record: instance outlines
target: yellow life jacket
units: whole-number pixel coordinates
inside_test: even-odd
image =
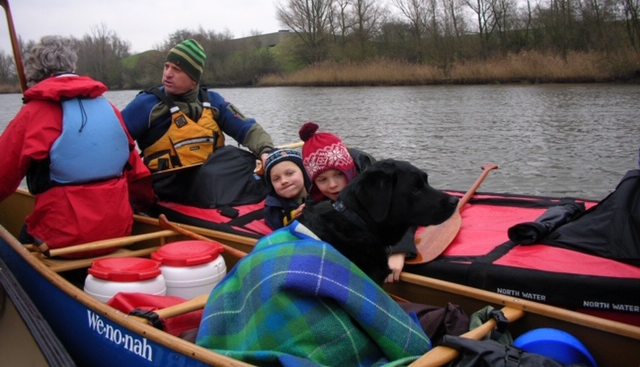
[[[224,135],[215,119],[215,108],[211,106],[207,92],[205,88],[200,89],[200,98],[202,102],[203,110],[201,117],[195,122],[182,112],[172,99],[157,88],[149,89],[168,106],[172,116],[171,125],[163,136],[143,151],[144,162],[149,168],[153,172],[200,163],[204,162],[216,148],[224,146]]]

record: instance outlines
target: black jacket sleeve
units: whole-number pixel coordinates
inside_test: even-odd
[[[414,258],[417,254],[417,250],[414,239],[415,237],[415,233],[418,227],[410,227],[405,234],[401,240],[397,243],[391,247],[391,254],[404,252],[406,255],[406,259]]]

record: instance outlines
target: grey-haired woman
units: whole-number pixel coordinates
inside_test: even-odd
[[[57,36],[47,36],[28,50],[25,59],[25,72],[29,87],[24,93],[24,106],[7,126],[0,139],[0,202],[11,195],[26,175],[29,191],[36,196],[34,211],[26,218],[26,225],[21,240],[52,248],[57,248],[130,234],[133,220],[130,198],[141,204],[154,198],[149,186],[129,185],[128,181],[148,175],[148,171],[141,161],[127,132],[119,112],[102,94],[108,89],[104,84],[89,77],[75,74],[77,55],[70,40]],[[104,250],[100,252],[84,253],[77,256],[92,256],[110,251]],[[135,196],[130,196],[129,189],[135,189]]]

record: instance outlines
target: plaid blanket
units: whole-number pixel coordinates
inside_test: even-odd
[[[310,366],[324,365],[359,366],[406,365],[430,349],[432,344],[417,322],[357,267],[327,243],[309,237],[296,231],[303,227],[295,222],[260,240],[252,252],[238,263],[216,287],[209,297],[198,332],[196,344],[233,358],[257,365]]]

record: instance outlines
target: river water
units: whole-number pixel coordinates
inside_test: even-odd
[[[428,172],[431,185],[438,188],[467,191],[480,174],[482,165],[491,162],[498,164],[500,169],[491,172],[478,191],[574,197],[600,199],[612,191],[627,170],[637,168],[640,139],[640,85],[604,84],[544,84],[540,85],[426,86],[398,87],[353,87],[337,88],[311,87],[231,88],[217,90],[248,116],[255,117],[272,136],[276,144],[285,144],[299,141],[298,130],[305,121],[316,121],[320,126],[320,130],[333,132],[342,138],[347,145],[365,150],[378,158],[393,158],[407,160]],[[21,94],[0,95],[0,130],[4,127],[19,110],[21,103]],[[124,108],[138,91],[112,91],[106,95],[118,108]]]

